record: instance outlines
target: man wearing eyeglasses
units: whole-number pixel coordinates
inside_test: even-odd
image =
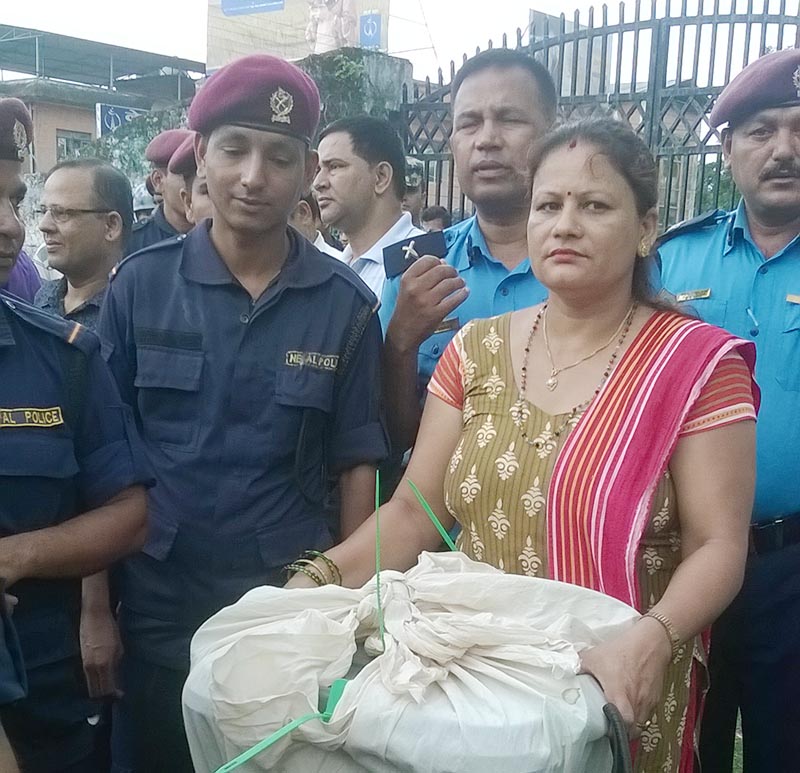
[[[94,329],[107,288],[109,271],[124,257],[124,247],[130,235],[133,223],[132,193],[129,181],[122,173],[107,163],[98,159],[78,159],[59,163],[48,173],[44,185],[39,225],[46,245],[50,266],[63,274],[62,278],[45,282],[35,297],[35,305],[57,315]]]

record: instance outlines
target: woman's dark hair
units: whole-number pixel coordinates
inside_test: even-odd
[[[633,194],[639,216],[643,216],[658,205],[658,169],[657,164],[647,145],[625,124],[613,118],[605,117],[581,120],[561,125],[544,136],[532,149],[529,162],[529,172],[532,180],[545,159],[554,151],[580,141],[595,147],[599,153],[606,157],[613,167],[627,182]],[[651,278],[658,270],[652,248],[650,254],[637,258],[633,272],[632,292],[634,299],[640,303],[654,308],[675,311],[673,306],[660,297],[652,285]]]

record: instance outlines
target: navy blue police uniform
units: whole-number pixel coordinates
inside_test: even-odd
[[[163,204],[159,204],[149,217],[134,224],[126,249],[128,255],[162,241],[178,236],[179,232],[167,221],[163,211]]]
[[[53,317],[0,291],[0,448],[0,537],[51,527],[98,507],[131,486],[150,481],[130,409],[122,403],[108,368],[101,358],[98,338],[78,324]],[[87,695],[82,669],[78,635],[81,589],[80,578],[62,579],[21,579],[8,590],[20,599],[12,618],[18,633],[28,685],[28,696],[0,709],[2,723],[26,773],[52,773],[73,768],[92,755],[93,736],[87,720],[96,712]]]
[[[281,568],[307,549],[325,550],[333,543],[324,508],[327,477],[361,464],[381,462],[388,450],[380,412],[379,376],[381,337],[374,295],[346,266],[324,255],[290,228],[290,253],[280,274],[257,301],[232,276],[211,242],[207,222],[189,233],[129,257],[119,265],[111,282],[99,326],[106,357],[126,402],[133,406],[157,480],[149,499],[150,531],[142,553],[124,562],[121,617],[127,652],[165,667],[188,670],[190,637],[204,620],[257,585],[285,583]]]

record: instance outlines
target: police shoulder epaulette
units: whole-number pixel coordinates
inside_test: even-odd
[[[22,321],[36,328],[63,340],[88,354],[98,350],[100,346],[99,338],[95,334],[79,323],[58,317],[17,299],[2,295],[2,302]]]
[[[724,210],[717,209],[700,215],[696,217],[682,221],[668,228],[657,240],[655,246],[658,247],[677,236],[698,231],[710,227],[715,227],[722,222],[728,217],[729,213]]]
[[[118,274],[120,270],[132,260],[136,258],[152,252],[156,252],[179,245],[185,240],[186,236],[184,233],[147,246],[130,254],[124,258],[113,267],[109,275],[109,281],[112,281]]]

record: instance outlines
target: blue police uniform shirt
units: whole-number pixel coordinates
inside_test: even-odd
[[[81,326],[52,316],[0,291],[0,535],[5,536],[54,526],[100,506],[130,486],[151,482],[130,409],[122,402],[107,366],[101,357],[98,338]],[[79,757],[90,750],[73,748],[68,728],[97,712],[88,700],[82,672],[78,634],[81,591],[81,579],[29,579],[21,579],[8,590],[20,599],[13,615],[27,674],[28,697],[3,710],[3,723],[13,742],[32,742],[39,727],[64,727],[64,745],[54,751],[59,759],[25,759],[31,770],[57,770],[71,754]]]
[[[752,240],[743,202],[731,213],[719,212],[675,228],[666,234],[667,241],[659,247],[662,286],[675,296],[680,306],[690,307],[704,320],[754,342],[757,350],[756,379],[763,393],[757,425],[757,474],[753,520],[764,523],[791,514],[800,514],[800,399],[800,234],[770,260],[765,258]]]
[[[547,292],[532,273],[529,258],[525,259],[511,271],[491,255],[478,223],[476,215],[445,230],[444,234],[447,251],[444,262],[455,267],[469,289],[469,295],[440,326],[438,330],[420,345],[418,357],[418,389],[422,396],[442,354],[458,329],[472,319],[490,317],[535,305],[546,298]],[[383,292],[380,319],[385,332],[397,303],[401,277],[386,280]]]
[[[374,295],[347,266],[320,252],[290,228],[290,254],[275,281],[255,302],[231,274],[212,243],[206,221],[188,233],[123,260],[111,282],[98,329],[107,347],[104,353],[125,398],[133,407],[158,481],[149,498],[150,532],[142,553],[124,563],[121,618],[128,651],[164,667],[187,668],[189,640],[200,623],[256,585],[286,582],[281,568],[308,549],[325,549],[333,543],[323,504],[325,467],[332,475],[364,463],[380,463],[389,452],[380,412],[380,360],[382,343]],[[364,335],[350,340],[350,334],[360,325]]]
[[[180,234],[167,220],[163,212],[163,204],[159,204],[149,217],[134,224],[127,246],[127,253],[130,254],[165,240],[176,237]]]

